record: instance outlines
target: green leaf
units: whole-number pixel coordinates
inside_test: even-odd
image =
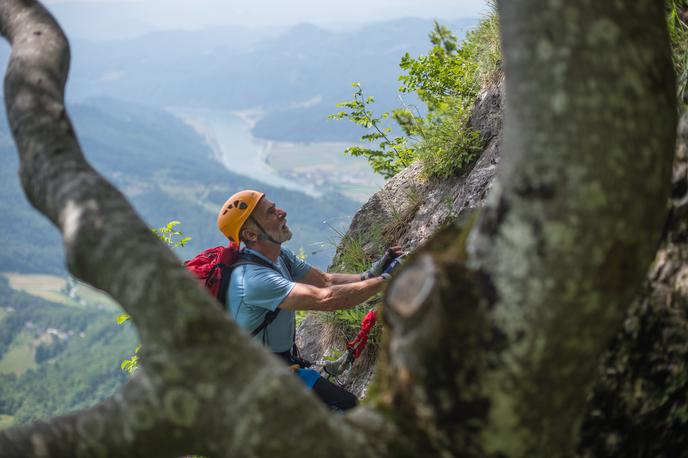
[[[120,325],[131,319],[130,315],[129,315],[125,313],[119,315],[116,320],[118,325]]]

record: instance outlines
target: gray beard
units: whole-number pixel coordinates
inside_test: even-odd
[[[284,243],[292,239],[293,233],[287,226],[284,230],[276,231],[266,231],[270,237],[271,237],[276,241],[280,243]]]

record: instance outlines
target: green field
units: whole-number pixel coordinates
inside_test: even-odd
[[[79,306],[76,302],[72,301],[59,291],[66,285],[66,280],[61,277],[49,275],[37,275],[33,274],[29,275],[6,273],[4,275],[8,280],[11,288],[18,291],[22,291],[49,301],[59,303],[70,306]]]
[[[97,307],[109,310],[119,310],[117,303],[105,293],[82,283],[77,283],[74,291],[76,300],[68,296],[64,290],[67,282],[64,277],[49,275],[4,273],[3,275],[8,279],[10,287],[17,291],[21,291],[46,300],[62,304],[68,306],[81,308],[88,307]]]
[[[364,202],[384,185],[385,181],[381,176],[374,173],[368,163],[364,158],[345,155],[343,150],[351,144],[334,142],[300,143],[276,142],[268,142],[266,149],[266,163],[280,174],[293,180],[331,189],[359,202]]]
[[[78,283],[75,292],[76,296],[84,300],[90,306],[97,306],[107,310],[121,310],[121,308],[115,300],[113,299],[106,293],[83,283]]]
[[[0,415],[0,430],[7,428],[13,425],[14,417],[9,415]]]
[[[19,377],[27,371],[37,367],[34,359],[35,353],[35,347],[33,335],[28,330],[23,330],[14,340],[11,347],[0,360],[0,374],[7,374],[12,373]]]

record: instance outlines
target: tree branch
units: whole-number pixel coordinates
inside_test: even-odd
[[[618,323],[653,254],[664,218],[675,126],[673,77],[661,3],[639,0],[633,3],[514,0],[500,4],[508,95],[502,168],[491,202],[472,234],[469,253],[464,250],[468,228],[443,232],[401,272],[388,291],[385,316],[391,330],[380,376],[382,417],[371,410],[361,410],[348,417],[331,417],[288,371],[229,321],[149,230],[120,193],[92,169],[84,159],[64,107],[63,94],[69,59],[66,39],[50,15],[33,0],[0,1],[0,28],[13,44],[5,85],[7,116],[20,153],[22,183],[31,202],[62,230],[70,272],[113,295],[133,318],[145,348],[143,369],[114,398],[86,411],[0,433],[0,450],[28,456],[106,455],[143,456],[194,452],[212,456],[299,456],[312,453],[315,440],[320,454],[331,456],[418,456],[422,450],[448,455],[560,456],[573,452],[587,387],[600,351]]]
[[[494,450],[509,450],[511,456],[552,456],[572,454],[579,431],[585,399],[600,353],[618,327],[656,251],[665,219],[675,138],[675,85],[662,2],[639,0],[630,5],[613,2],[552,2],[548,0],[500,1],[499,6],[506,80],[504,152],[496,190],[473,238],[471,265],[485,274],[496,289],[493,318],[507,338],[507,346],[501,357],[502,364],[485,375],[492,383],[492,406],[485,434]]]
[[[0,28],[12,45],[12,53],[5,80],[5,99],[9,123],[20,155],[21,181],[30,202],[59,228],[63,235],[69,271],[79,278],[111,294],[133,318],[143,343],[143,368],[112,398],[88,410],[28,426],[0,432],[1,455],[32,456],[141,456],[179,455],[192,452],[212,456],[303,456],[313,449],[303,437],[321,438],[320,452],[332,456],[358,456],[363,446],[377,450],[384,449],[384,440],[374,447],[353,420],[331,415],[280,362],[255,344],[218,309],[213,300],[181,266],[176,258],[152,233],[121,194],[89,165],[82,153],[64,105],[63,94],[69,63],[69,44],[56,22],[40,4],[32,0],[7,0],[0,3]]]
[[[554,2],[550,0],[500,1],[507,97],[502,160],[495,188],[464,252],[466,235],[471,225],[438,234],[400,273],[388,290],[384,315],[392,330],[379,378],[382,403],[407,437],[413,435],[437,454],[477,456],[572,456],[580,428],[586,394],[600,354],[617,328],[655,252],[665,219],[676,126],[674,80],[662,4],[649,0],[638,0],[631,5],[614,2]]]
[[[21,157],[20,177],[28,200],[60,229],[64,236],[65,252],[70,271],[77,277],[109,293],[122,304],[139,328],[143,342],[147,347],[155,340],[173,344],[185,335],[185,330],[159,326],[161,318],[168,317],[167,322],[185,325],[195,320],[215,322],[220,312],[210,307],[200,307],[200,303],[210,303],[209,297],[198,294],[200,288],[179,266],[178,261],[170,251],[165,249],[118,191],[92,168],[84,158],[64,106],[63,93],[69,65],[69,48],[65,37],[50,15],[36,3],[28,0],[3,2],[0,11],[4,32],[12,44],[12,53],[5,80],[5,101],[9,123]],[[179,305],[166,309],[145,306],[151,302],[172,303],[177,292],[164,285],[179,284],[185,295]]]

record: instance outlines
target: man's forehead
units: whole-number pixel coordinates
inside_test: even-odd
[[[260,211],[263,213],[267,212],[269,208],[271,208],[274,204],[274,202],[273,202],[266,197],[263,197],[260,201],[258,206]]]

